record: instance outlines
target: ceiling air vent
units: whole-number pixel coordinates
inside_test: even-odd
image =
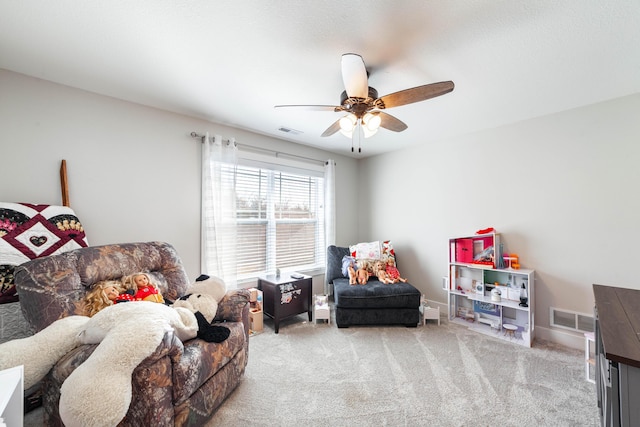
[[[283,127],[278,128],[279,131],[291,134],[292,135],[298,135],[303,133],[303,132],[293,129],[282,126]]]

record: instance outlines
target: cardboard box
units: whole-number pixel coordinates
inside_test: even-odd
[[[250,293],[250,302],[254,302],[257,301],[258,292],[259,292],[257,288],[249,288],[248,290]]]
[[[263,329],[263,312],[264,311],[261,310],[257,311],[250,311],[249,315],[250,319],[250,330],[254,332],[261,332]]]

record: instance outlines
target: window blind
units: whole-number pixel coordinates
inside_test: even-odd
[[[237,272],[239,280],[255,277],[262,274],[273,273],[276,268],[284,270],[302,270],[323,267],[325,256],[324,231],[324,179],[311,171],[306,175],[304,171],[295,173],[285,170],[279,170],[277,165],[270,167],[258,167],[241,164],[234,168],[227,168],[226,173],[235,174],[237,210]]]

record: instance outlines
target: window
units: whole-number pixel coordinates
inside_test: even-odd
[[[274,272],[276,268],[287,270],[306,270],[324,266],[325,253],[324,234],[324,178],[311,174],[297,173],[281,170],[276,166],[269,168],[239,165],[235,168],[229,167],[223,173],[232,176],[235,169],[237,233],[237,252],[236,267],[238,280],[252,278],[262,274]]]

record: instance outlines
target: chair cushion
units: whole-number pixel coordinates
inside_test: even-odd
[[[384,284],[375,279],[370,279],[366,285],[350,285],[348,279],[345,278],[333,279],[335,304],[339,308],[413,308],[418,309],[420,302],[420,293],[415,287],[408,283]]]

